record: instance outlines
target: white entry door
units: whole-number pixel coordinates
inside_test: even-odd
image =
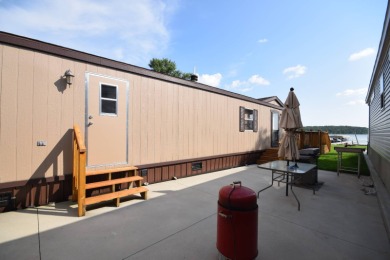
[[[88,167],[98,167],[100,166],[111,167],[128,163],[128,106],[129,86],[128,81],[89,73],[86,76],[87,91],[86,114],[87,164]]]

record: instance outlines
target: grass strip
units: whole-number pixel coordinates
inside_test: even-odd
[[[335,147],[340,146],[338,147],[342,147],[345,145],[333,145],[332,143],[330,152],[326,154],[322,154],[319,158],[318,161],[318,168],[321,170],[332,171],[336,171],[337,173],[337,165],[338,155],[334,148]],[[359,154],[355,153],[344,153],[343,151],[342,158],[342,166],[344,167],[348,167],[357,168],[358,162],[358,158]],[[361,175],[364,175],[369,176],[370,174],[369,170],[364,158],[362,157],[360,161],[361,163],[360,167],[360,171]],[[361,145],[353,146],[353,147],[360,148],[366,148],[367,150],[367,146]],[[346,172],[344,173],[352,173],[350,172],[344,171]],[[355,174],[357,173],[353,173],[351,174]]]

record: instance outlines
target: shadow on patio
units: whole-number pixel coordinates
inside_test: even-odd
[[[110,205],[87,211],[86,217],[78,218],[76,205],[69,202],[38,208],[0,214],[0,259],[217,259],[216,239],[217,205],[219,188],[238,180],[242,181],[242,185],[257,191],[270,184],[271,174],[252,165],[150,185],[149,201],[132,200],[121,203],[121,208],[116,208]],[[354,175],[342,174],[338,177],[336,172],[318,171],[318,180],[324,183],[314,196],[312,190],[294,187],[295,192],[301,201],[301,211],[297,211],[297,203],[292,195],[285,197],[285,184],[277,185],[261,193],[258,202],[259,207],[258,228],[258,259],[390,259],[390,245],[380,211],[377,199],[374,195],[363,195],[361,181]]]

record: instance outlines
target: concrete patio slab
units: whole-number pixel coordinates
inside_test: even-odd
[[[270,184],[271,174],[252,165],[150,185],[149,200],[134,199],[123,202],[118,209],[109,203],[88,210],[85,217],[77,218],[77,205],[70,202],[61,203],[0,214],[0,259],[218,259],[216,244],[217,204],[219,188],[238,180],[245,186],[257,191]],[[297,203],[292,195],[285,197],[285,184],[275,185],[260,193],[258,221],[258,259],[390,259],[390,245],[376,196],[363,194],[361,182],[355,175],[342,174],[338,177],[336,172],[319,171],[319,180],[324,183],[314,196],[312,190],[298,187],[293,188],[301,203],[301,210],[297,211]]]

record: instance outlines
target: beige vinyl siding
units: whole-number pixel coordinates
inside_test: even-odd
[[[72,173],[72,132],[73,124],[79,124],[85,135],[85,90],[86,73],[94,73],[129,81],[128,128],[129,141],[128,146],[129,156],[128,161],[130,165],[141,165],[260,150],[270,147],[270,110],[275,109],[246,101],[158,79],[133,74],[59,57],[0,44],[0,99],[0,164],[1,169],[0,182],[7,182],[57,176]],[[259,132],[248,131],[239,132],[239,106],[258,110]],[[68,68],[75,74],[73,85],[67,86],[62,76]],[[37,146],[37,141],[46,141],[48,146]],[[115,130],[107,126],[107,131],[112,131],[115,135]]]
[[[34,57],[33,96],[33,105],[32,116],[33,120],[32,131],[33,135],[32,164],[33,173],[32,178],[40,178],[45,177],[45,174],[50,166],[49,160],[52,158],[46,158],[49,152],[48,147],[44,146],[39,147],[35,145],[38,140],[47,141],[49,131],[59,131],[59,129],[55,129],[52,127],[48,128],[48,108],[51,106],[48,106],[48,81],[47,77],[48,65],[48,56],[40,53],[35,53]],[[55,175],[55,170],[51,172]],[[25,177],[29,177],[26,173]],[[22,149],[20,146],[18,149]]]
[[[161,127],[159,127],[161,124],[162,119],[161,116],[155,116],[154,120],[154,124],[156,129],[154,138],[154,142],[156,145],[156,149],[154,150],[154,154],[155,160],[160,161],[161,161],[161,155],[163,152],[163,150],[161,150]],[[162,93],[161,82],[156,81],[155,84],[155,94],[156,98],[153,100],[155,101],[154,108],[154,113],[155,115],[159,114],[162,108],[162,106],[163,100],[160,98]]]
[[[0,56],[2,61],[1,72],[1,92],[0,157],[1,171],[0,182],[6,182],[57,176],[72,172],[72,158],[71,143],[73,123],[84,125],[85,98],[84,93],[84,78],[85,64],[75,62],[40,53],[3,45],[0,45],[1,49]],[[76,73],[75,84],[63,90],[64,85],[61,79],[64,72],[69,68]],[[37,146],[37,141],[45,141],[47,146]]]
[[[16,165],[16,174],[15,179],[18,180],[25,178],[26,173],[32,173],[31,163],[33,140],[32,126],[33,124],[33,101],[32,97],[34,88],[32,79],[34,74],[34,53],[20,49],[18,57],[18,69],[17,76],[18,74],[17,87],[18,91],[17,114],[17,125],[16,132],[17,138],[15,147],[17,152]]]
[[[131,87],[130,100],[129,136],[131,136],[129,146],[129,163],[135,165],[165,162],[225,154],[258,150],[267,148],[270,141],[270,108],[256,104],[208,92],[182,86],[159,80],[126,74],[124,79],[129,81]],[[259,132],[255,133],[250,131],[242,133],[238,132],[239,124],[238,110],[240,105],[259,111]]]
[[[139,162],[133,160],[133,164],[142,164],[153,163],[224,154],[257,150],[266,148],[265,140],[269,140],[270,120],[270,109],[262,106],[215,94],[175,85],[164,82],[160,84],[155,84],[150,87],[146,84],[152,84],[150,79],[139,88],[151,88],[141,92],[142,111],[146,110],[144,115],[140,118],[141,122],[132,122],[141,125],[142,130],[139,135],[143,144],[140,149],[142,157]],[[250,131],[242,133],[238,132],[238,110],[240,105],[259,110],[259,132],[255,133]],[[161,99],[161,108],[157,109],[160,105],[160,101],[155,101],[150,93],[154,91]],[[137,103],[136,90],[130,99]],[[135,150],[137,145],[131,145]],[[174,100],[178,97],[178,103]],[[129,128],[137,127],[134,125]],[[141,148],[148,147],[148,149]]]
[[[2,59],[1,104],[0,125],[1,129],[0,136],[0,144],[1,150],[0,152],[1,182],[5,182],[15,180],[16,176],[16,164],[17,152],[16,145],[17,131],[16,133],[17,125],[17,98],[18,66],[18,50],[4,45],[2,53]]]
[[[141,131],[141,126],[139,122],[141,121],[141,88],[135,86],[141,85],[141,77],[134,76],[130,82],[130,102],[129,106],[131,110],[130,111],[128,121],[129,119],[129,140],[131,144],[129,147],[129,154],[130,158],[134,161],[141,161],[141,156],[140,152],[141,150],[141,137],[140,139]]]

